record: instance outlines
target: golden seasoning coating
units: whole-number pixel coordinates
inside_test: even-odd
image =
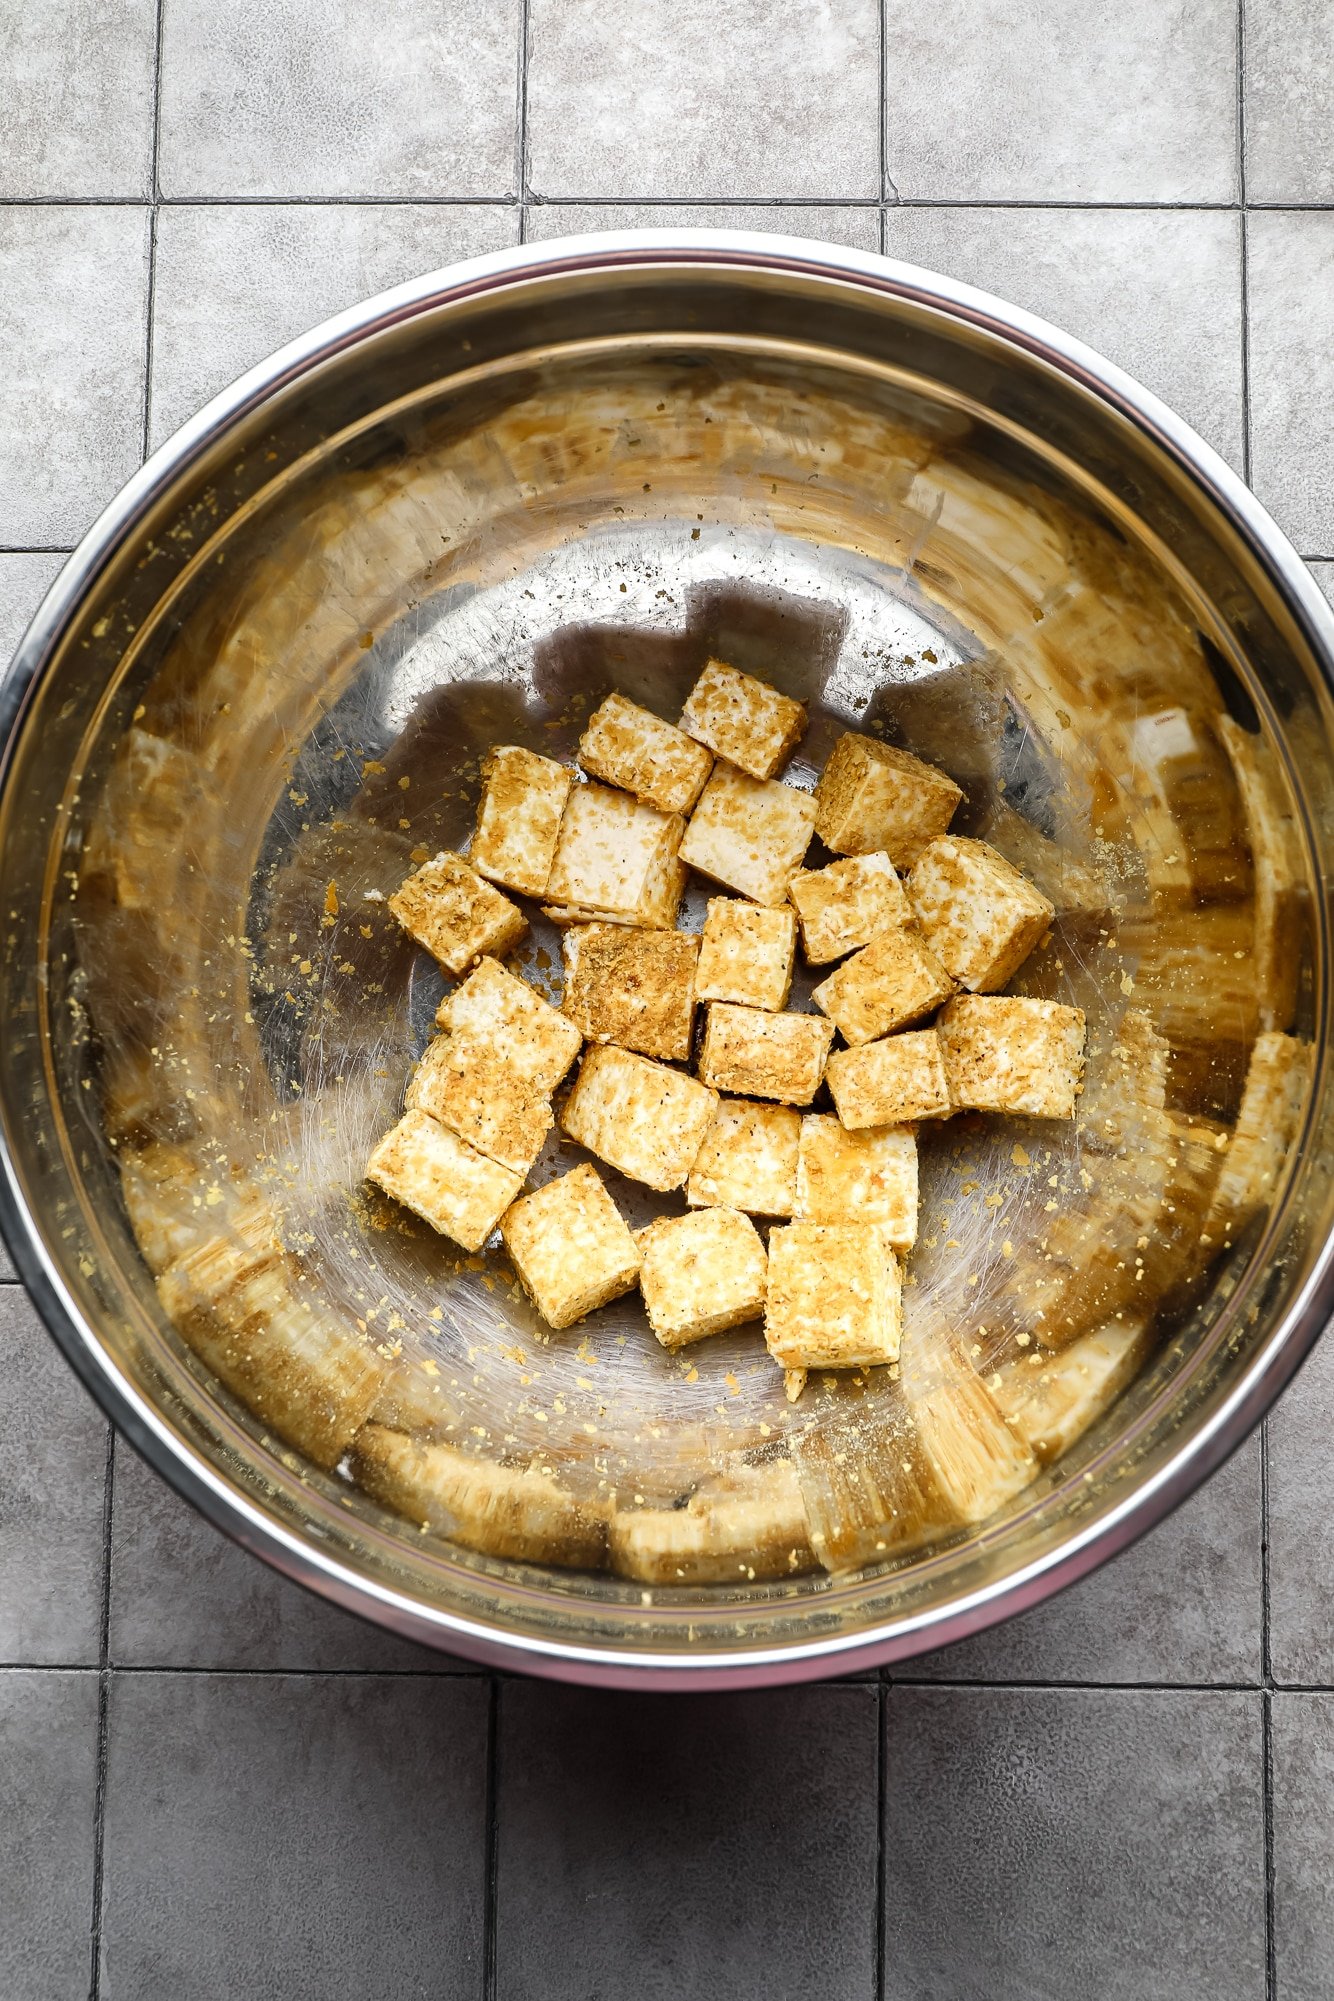
[[[791,911],[725,898],[713,898],[708,903],[696,978],[696,999],[729,1001],[772,1011],[783,1010],[789,997],[795,956],[795,919]]]
[[[643,1057],[612,1046],[594,1046],[585,1053],[575,1084],[560,1114],[561,1124],[570,1137],[619,1171],[663,1193],[681,1186],[689,1175],[717,1103],[717,1094],[703,1083]]]
[[[901,1277],[897,1259],[883,1228],[876,1224],[838,1225],[797,1222],[776,1227],[770,1235],[765,1334],[768,1351],[784,1369],[875,1366],[898,1359],[901,1333]]]
[[[837,861],[817,870],[800,870],[790,881],[787,892],[800,920],[805,959],[812,965],[827,963],[869,943],[880,931],[896,926],[913,928],[917,922],[896,871],[887,854],[878,851]]]
[[[596,1568],[605,1558],[607,1508],[576,1498],[538,1467],[507,1467],[448,1445],[423,1441],[372,1423],[359,1433],[352,1455],[352,1478],[370,1495],[414,1523],[467,1548],[509,1561],[548,1563],[580,1568]]]
[[[675,1349],[760,1316],[764,1309],[767,1265],[765,1248],[750,1218],[733,1208],[700,1208],[682,1216],[659,1219],[639,1232],[636,1239],[641,1257],[640,1286],[650,1326],[664,1348]]]
[[[995,992],[1012,977],[1046,932],[1054,917],[1054,906],[1001,855],[983,841],[949,836],[933,841],[917,860],[907,881],[907,893],[929,945],[953,979],[972,992]]]
[[[590,1041],[617,1045],[662,1059],[686,1061],[690,1053],[698,938],[684,933],[596,923],[567,930],[562,941],[566,980],[562,1009]]]
[[[634,1238],[593,1166],[584,1163],[563,1176],[518,1199],[503,1217],[502,1238],[522,1284],[543,1319],[554,1329],[566,1328],[598,1307],[634,1288],[641,1264]]]
[[[693,688],[681,715],[681,729],[736,767],[761,780],[771,778],[799,742],[808,719],[803,704],[781,694],[767,683],[716,660],[709,660]]]
[[[539,993],[492,958],[482,958],[464,982],[441,1001],[435,1019],[436,1027],[491,1047],[540,1093],[550,1094],[568,1070],[582,1044],[581,1032]]]
[[[472,1040],[446,1035],[434,1038],[425,1051],[406,1091],[406,1109],[426,1113],[488,1158],[522,1175],[528,1174],[553,1124],[549,1102],[501,1055]]]
[[[571,789],[545,894],[566,920],[607,918],[634,923],[662,924],[661,905],[676,874],[670,867],[679,847],[683,823],[679,816],[665,815],[622,792],[592,782]]]
[[[791,1461],[778,1459],[756,1467],[742,1467],[699,1488],[684,1508],[624,1508],[613,1514],[609,1532],[610,1567],[619,1574],[651,1585],[734,1583],[792,1576],[814,1566],[801,1492]]]
[[[712,753],[675,726],[613,691],[591,716],[576,751],[581,767],[597,778],[632,793],[639,801],[667,813],[686,814],[694,804],[712,768]]]
[[[792,1105],[807,1105],[820,1085],[834,1032],[832,1024],[813,1015],[771,1013],[715,1001],[708,1006],[706,1029],[699,1060],[699,1077],[719,1090],[772,1099]]]
[[[1281,1033],[1271,1032],[1260,1035],[1251,1053],[1238,1116],[1222,1165],[1204,1231],[1214,1249],[1272,1203],[1309,1089],[1312,1053],[1310,1046]]]
[[[794,1216],[801,1220],[837,1224],[880,1223],[893,1250],[905,1254],[916,1242],[918,1222],[918,1156],[915,1130],[904,1127],[872,1128],[849,1132],[836,1117],[808,1113],[802,1118]]]
[[[963,795],[961,789],[945,773],[915,757],[868,736],[848,732],[836,742],[816,791],[816,830],[827,846],[838,854],[863,854],[883,849],[897,869],[911,865],[928,842],[946,830]]]
[[[1136,1378],[1153,1345],[1146,1321],[1115,1320],[1077,1339],[1061,1352],[1051,1354],[1034,1345],[1000,1366],[987,1380],[989,1391],[1015,1433],[1044,1466],[1061,1457]]]
[[[794,1209],[802,1114],[785,1106],[759,1104],[725,1098],[718,1104],[685,1187],[690,1205],[733,1207],[753,1214],[788,1217]]]
[[[883,931],[813,990],[812,1000],[828,1015],[850,1045],[870,1042],[918,1020],[934,1010],[954,992],[954,983],[919,934],[913,930],[895,928]]]
[[[517,746],[501,746],[491,751],[481,765],[482,789],[476,831],[467,857],[473,868],[489,879],[534,897],[545,893],[573,775],[566,766]]]
[[[495,1163],[422,1111],[410,1110],[371,1152],[365,1178],[467,1251],[479,1251],[522,1186],[523,1174]]]
[[[1084,1066],[1085,1017],[1082,1011],[1056,1002],[1019,997],[962,995],[949,1003],[936,1022],[951,1099],[958,1108],[1048,1118],[1073,1118]]]
[[[827,1063],[827,1079],[841,1123],[853,1130],[947,1116],[953,1111],[939,1038],[934,1028],[889,1037],[877,1042],[835,1052]]]
[[[802,863],[814,829],[815,805],[810,795],[778,781],[759,781],[724,763],[714,768],[680,844],[680,860],[758,903],[777,906],[785,901],[789,881]]]
[[[482,955],[501,956],[528,930],[524,914],[458,855],[444,850],[409,877],[387,901],[390,909],[404,929],[454,975],[460,975]]]

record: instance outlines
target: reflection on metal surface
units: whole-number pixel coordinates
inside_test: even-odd
[[[1217,503],[1163,448],[1054,368],[842,260],[838,282],[755,268],[716,260],[548,275],[500,259],[492,285],[404,315],[157,472],[151,519],[107,533],[107,566],[29,648],[49,653],[0,797],[0,853],[10,905],[2,1098],[13,1173],[47,1262],[47,1309],[142,1437],[245,1536],[337,1596],[446,1644],[543,1648],[563,1671],[632,1673],[636,1654],[684,1677],[765,1656],[757,1674],[816,1670],[824,1648],[903,1650],[1021,1601],[1029,1572],[1087,1567],[1121,1505],[1217,1455],[1299,1295],[1320,1277],[1325,1228],[1324,1150],[1308,1137],[1280,1240],[1268,1220],[1283,1164],[1261,1148],[1249,1184],[1227,1147],[1257,1035],[1323,1045],[1324,911],[1307,889],[1326,837],[1329,736],[1319,664],[1284,594]],[[560,1336],[540,1327],[500,1253],[461,1254],[363,1185],[365,1156],[394,1117],[444,987],[384,906],[415,860],[467,841],[483,755],[498,740],[569,758],[586,716],[611,686],[671,717],[709,653],[763,674],[812,708],[789,778],[809,785],[842,728],[881,734],[944,767],[966,792],[956,827],[990,839],[1044,888],[1059,916],[1016,986],[1089,1014],[1089,1089],[1075,1125],[968,1117],[923,1133],[922,1218],[898,1381],[820,1379],[792,1406],[752,1327],[670,1355],[649,1335],[635,1294]],[[424,1477],[464,1550],[420,1537],[347,1483],[347,1448],[382,1498]],[[1324,1120],[1322,1075],[1279,1057],[1262,1124]],[[655,1587],[523,1567],[533,1557],[592,1562],[614,1505],[612,1557]],[[519,953],[527,978],[558,993],[558,934],[539,918]],[[611,1177],[632,1224],[682,1205]],[[402,1428],[448,1448],[425,1468],[394,1457]],[[769,1548],[780,1554],[750,1579],[727,1539]],[[584,1156],[553,1135],[535,1182]],[[1029,1387],[1036,1352],[1063,1354],[1041,1398]],[[795,1534],[789,1454],[811,1537]]]

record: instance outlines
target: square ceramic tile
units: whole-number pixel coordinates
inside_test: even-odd
[[[481,1997],[488,1708],[487,1683],[469,1679],[119,1674],[111,1682],[108,1724],[101,1993],[109,2001],[218,2001],[219,1996],[310,1997],[310,2001],[364,2001],[367,1996]]]
[[[116,1441],[109,1652],[116,1666],[236,1669],[473,1671],[450,1657],[406,1643],[291,1583],[207,1523],[121,1440]]]
[[[50,1339],[20,1286],[0,1288],[0,1482],[0,1662],[96,1664],[99,1656],[104,1545],[103,1516],[107,1432],[91,1401]]]
[[[0,1674],[0,1990],[8,2001],[80,2001],[89,1993],[97,1771],[98,1684],[96,1673],[17,1672]]]
[[[1275,1991],[1282,2001],[1328,2001],[1334,1964],[1334,1818],[1330,1805],[1334,1792],[1334,1696],[1322,1694],[1276,1694],[1272,1703]]]
[[[33,553],[29,554],[0,554],[0,673],[7,666],[45,592],[63,564],[64,558],[58,554]],[[12,1275],[12,1268],[5,1247],[0,1242],[0,1281]]]
[[[1261,1699],[1259,1693],[1050,1690],[892,1690],[887,1705],[885,1832],[885,2001],[1028,2001],[1028,1997],[1086,1997],[1098,2001],[1262,2001],[1265,1994],[1265,1882]]]
[[[458,260],[501,249],[518,240],[518,207],[449,205],[311,205],[164,207],[159,218],[155,282],[151,431],[155,445],[236,376],[294,336],[363,298]]]
[[[1246,7],[1244,55],[1247,199],[1263,202],[1327,202],[1334,198],[1334,155],[1329,142],[1334,112],[1334,13],[1325,0],[1266,0]]]
[[[1256,212],[1248,220],[1248,271],[1252,487],[1304,555],[1334,555],[1334,212]]]
[[[135,206],[99,207],[0,206],[0,299],[4,300],[3,371],[0,375],[0,546],[70,545],[141,462],[148,258],[148,211]]]
[[[592,231],[649,228],[736,230],[790,235],[872,252],[879,251],[879,210],[875,207],[842,207],[827,205],[735,205],[672,203],[599,204],[533,204],[526,209],[525,240],[538,241]]]
[[[1243,401],[1240,222],[1235,212],[1084,209],[890,208],[885,219],[885,253],[975,285],[1050,320],[1131,373],[1170,405],[1236,466],[1242,465]]]
[[[1334,1464],[1328,1447],[1334,1423],[1334,1335],[1327,1331],[1267,1420],[1270,1629],[1271,1670],[1277,1683],[1334,1683],[1334,1581],[1329,1560],[1329,1522],[1334,1510]]]
[[[1129,0],[1113,9],[1096,0],[1038,0],[1023,8],[1004,0],[945,0],[926,8],[910,0],[886,0],[886,159],[892,188],[902,199],[1129,202],[1231,201],[1236,195],[1236,0],[1196,0],[1187,8],[1168,7],[1159,0]]]
[[[394,197],[502,195],[515,190],[519,0],[332,0],[164,0],[159,180],[166,197],[329,196]]]
[[[514,1681],[501,1685],[497,1808],[496,1993],[509,2001],[587,2001],[588,1997],[731,2001],[871,2001],[875,1993],[878,1691],[868,1687],[824,1687],[719,1696],[630,1696]]]
[[[1318,586],[1330,604],[1334,607],[1334,561],[1316,561],[1308,565]]]
[[[150,192],[156,19],[156,0],[44,0],[41,6],[17,4],[4,10],[0,48],[5,87],[0,96],[0,198],[145,196]]]
[[[757,198],[812,200],[879,196],[879,28],[877,0],[785,0],[774,8],[746,0],[660,0],[628,8],[616,0],[531,0],[527,105],[529,183],[537,195],[687,201]]]
[[[1249,1440],[1201,1491],[1124,1554],[1031,1613],[900,1670],[906,1678],[1109,1682],[1258,1682],[1262,1667],[1261,1485],[1259,1437]]]

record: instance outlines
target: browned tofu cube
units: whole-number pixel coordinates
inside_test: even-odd
[[[579,1030],[526,982],[505,970],[496,960],[483,957],[464,982],[441,1001],[435,1019],[436,1027],[495,1050],[542,1095],[550,1095],[567,1071],[583,1043]]]
[[[800,867],[813,833],[815,809],[811,796],[779,781],[758,781],[724,763],[715,767],[687,827],[679,852],[681,861],[761,904],[778,906],[785,901],[790,880]]]
[[[764,1311],[767,1263],[764,1245],[749,1218],[733,1208],[710,1208],[656,1221],[638,1233],[637,1242],[641,1257],[640,1284],[649,1324],[662,1345],[671,1350],[759,1317]]]
[[[1274,1201],[1311,1086],[1313,1046],[1273,1030],[1259,1035],[1252,1049],[1236,1123],[1227,1147],[1205,1226],[1204,1240],[1214,1247],[1234,1236],[1246,1223],[1266,1210]]]
[[[949,1116],[953,1110],[940,1042],[934,1028],[891,1036],[880,1041],[838,1051],[829,1058],[826,1074],[840,1121],[851,1130],[916,1122],[923,1119]]]
[[[459,976],[483,954],[499,957],[512,948],[528,928],[522,912],[457,854],[442,852],[411,875],[388,900],[389,907],[403,928],[452,973]]]
[[[808,1113],[802,1120],[794,1216],[818,1223],[878,1223],[884,1227],[888,1241],[897,1252],[906,1253],[916,1241],[918,1216],[918,1156],[915,1130],[901,1126],[848,1131],[838,1118]]]
[[[813,1015],[772,1013],[715,1001],[708,1006],[706,1029],[699,1062],[699,1076],[716,1090],[769,1099],[792,1105],[808,1105],[821,1083],[834,1031],[831,1023]]]
[[[875,1040],[928,1015],[954,992],[954,983],[916,930],[895,928],[882,932],[812,991],[812,1000],[829,1016],[848,1043],[854,1045]]]
[[[962,796],[961,789],[943,772],[913,756],[867,736],[848,732],[836,742],[816,790],[816,829],[827,846],[838,854],[862,854],[883,849],[897,869],[910,866],[928,842],[946,830]]]
[[[611,693],[592,715],[578,745],[579,763],[593,776],[633,794],[641,802],[669,814],[688,814],[708,777],[713,762],[711,752],[678,728],[616,693]]]
[[[876,1366],[898,1359],[901,1334],[901,1272],[883,1228],[877,1224],[841,1225],[796,1222],[774,1228],[770,1235],[765,1337],[769,1352],[784,1369]]]
[[[590,1041],[617,1045],[668,1060],[686,1061],[690,1054],[698,938],[684,933],[596,923],[567,930],[562,941],[566,980],[562,1009]]]
[[[561,1124],[570,1137],[622,1173],[662,1192],[682,1186],[692,1167],[717,1103],[717,1094],[698,1081],[636,1054],[611,1046],[594,1046],[585,1053],[575,1084],[561,1112]]]
[[[778,1012],[785,1007],[790,992],[795,954],[796,921],[791,911],[733,899],[713,898],[708,903],[696,978],[696,999],[727,1001]]]
[[[546,892],[556,921],[594,921],[599,919],[667,928],[674,922],[684,872],[677,858],[683,824],[679,816],[663,814],[623,792],[591,783],[573,787],[566,805]]]
[[[554,1329],[566,1328],[597,1308],[631,1290],[638,1279],[640,1260],[635,1240],[594,1168],[587,1163],[515,1201],[502,1219],[502,1238],[521,1282],[542,1318]]]
[[[545,894],[563,814],[573,777],[566,766],[517,746],[499,746],[488,755],[481,766],[482,788],[476,831],[467,857],[475,871],[494,882],[535,897]]]
[[[919,857],[906,884],[907,892],[928,944],[951,977],[971,992],[995,992],[1009,980],[1043,936],[1054,918],[1054,906],[996,850],[978,840],[947,836],[933,841]]]
[[[819,870],[800,870],[789,883],[788,894],[800,920],[805,958],[812,965],[828,963],[870,942],[879,932],[892,927],[913,927],[917,922],[895,869],[886,853],[878,852],[836,861]]]
[[[1084,1065],[1085,1017],[1081,1010],[1051,1001],[1018,997],[965,995],[955,998],[942,1012],[936,1023],[951,1099],[958,1108],[1049,1118],[1073,1118]]]
[[[785,696],[766,683],[716,660],[709,660],[693,688],[681,715],[681,729],[722,758],[757,779],[770,779],[797,745],[807,725],[804,705]]]
[[[437,1036],[428,1046],[407,1088],[406,1109],[425,1112],[491,1159],[523,1176],[529,1172],[553,1124],[549,1102],[500,1054],[480,1044],[450,1035]]]
[[[753,1214],[788,1217],[794,1210],[802,1114],[785,1106],[758,1104],[726,1098],[719,1103],[687,1181],[687,1200],[692,1206],[733,1207]]]
[[[423,1112],[410,1109],[374,1149],[367,1164],[366,1177],[391,1197],[466,1250],[479,1251],[522,1186],[523,1175],[494,1162]]]

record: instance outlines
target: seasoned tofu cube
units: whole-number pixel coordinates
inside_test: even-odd
[[[484,954],[498,957],[510,949],[528,929],[522,912],[458,855],[444,850],[412,874],[388,900],[389,907],[403,928],[450,972],[458,976]]]
[[[852,1130],[949,1116],[953,1110],[940,1042],[934,1028],[887,1037],[880,1041],[838,1051],[829,1058],[826,1075],[839,1117],[844,1126]]]
[[[479,1043],[450,1035],[441,1035],[429,1043],[406,1091],[406,1109],[424,1112],[492,1160],[525,1176],[529,1172],[553,1124],[549,1102],[500,1054]]]
[[[834,1033],[832,1024],[817,1016],[791,1013],[776,1014],[715,1001],[708,1006],[706,1029],[699,1061],[699,1076],[715,1089],[797,1105],[809,1104],[820,1084]]]
[[[980,840],[948,836],[932,841],[915,864],[905,887],[928,944],[952,978],[972,992],[995,992],[1009,980],[1043,936],[1054,918],[1054,905],[993,848]]]
[[[532,897],[545,894],[564,810],[572,783],[572,772],[561,764],[520,747],[499,746],[488,755],[481,766],[482,788],[476,830],[468,855],[472,867],[484,877]]]
[[[827,847],[840,854],[863,854],[883,849],[897,869],[910,866],[930,840],[946,830],[963,795],[960,787],[941,770],[871,737],[847,732],[836,742],[816,790],[816,829]]]
[[[904,1127],[870,1128],[849,1132],[836,1117],[808,1113],[802,1120],[794,1216],[802,1220],[835,1224],[878,1223],[884,1227],[888,1241],[897,1252],[906,1253],[916,1241],[918,1217],[918,1160],[916,1132]]]
[[[727,764],[716,765],[689,822],[679,850],[683,862],[758,903],[776,906],[785,902],[788,884],[801,865],[812,835],[816,808],[810,795],[776,781],[757,781]]]
[[[827,963],[871,942],[878,933],[892,927],[913,927],[917,922],[897,873],[887,854],[878,852],[836,861],[819,870],[800,870],[789,883],[788,894],[800,921],[805,959],[812,965]]]
[[[671,897],[671,915],[664,921],[673,922],[682,874],[675,861],[684,822],[677,816],[664,814],[624,793],[599,784],[575,785],[567,802],[546,893],[558,916],[569,921],[607,919],[630,923],[664,924],[662,906]]]
[[[609,924],[596,924],[568,929],[562,941],[566,980],[562,1009],[591,1042],[610,1043],[668,1060],[686,1061],[690,1053],[698,938],[678,931],[649,930]]]
[[[441,1001],[435,1019],[436,1027],[494,1049],[539,1092],[549,1096],[568,1070],[583,1043],[579,1030],[538,992],[490,958],[482,958],[464,982]]]
[[[874,1041],[931,1013],[954,993],[954,983],[916,930],[895,928],[882,932],[813,990],[812,1001],[827,1014],[850,1045]]]
[[[795,955],[796,922],[790,911],[727,898],[713,898],[708,903],[696,978],[696,998],[701,1001],[729,1001],[771,1011],[784,1009],[790,992]]]
[[[691,692],[681,715],[681,729],[731,764],[759,780],[770,779],[794,749],[806,729],[806,708],[762,681],[716,660],[709,660]]]
[[[542,1318],[554,1329],[566,1328],[598,1307],[630,1291],[638,1279],[640,1259],[635,1240],[593,1166],[584,1163],[563,1176],[517,1199],[505,1214],[501,1227],[503,1241],[521,1282]]]
[[[469,1251],[479,1251],[522,1186],[523,1175],[490,1159],[421,1110],[407,1110],[397,1125],[375,1147],[367,1164],[366,1178],[438,1231]]]
[[[632,793],[641,802],[669,814],[688,814],[712,769],[712,753],[677,727],[613,691],[592,715],[576,750],[581,766],[594,777]]]
[[[785,1106],[748,1103],[743,1100],[723,1099],[716,1109],[687,1182],[687,1201],[693,1206],[731,1207],[755,1214],[788,1217],[794,1210],[802,1114]]]
[[[674,1349],[761,1316],[765,1301],[767,1261],[764,1245],[750,1219],[734,1208],[704,1208],[682,1216],[659,1219],[639,1232],[636,1239],[641,1257],[640,1285],[650,1326],[664,1348]]]
[[[1081,1010],[1055,1002],[1021,997],[961,995],[949,1003],[936,1022],[951,1099],[958,1108],[1049,1118],[1073,1118],[1084,1066],[1085,1016]]]
[[[800,1221],[774,1228],[770,1235],[765,1337],[769,1353],[784,1369],[862,1367],[894,1362],[899,1356],[901,1332],[901,1275],[898,1260],[880,1224],[838,1225]]]
[[[717,1094],[701,1082],[640,1056],[612,1046],[596,1046],[586,1051],[575,1084],[561,1112],[561,1124],[570,1137],[622,1173],[664,1193],[683,1185],[693,1165],[717,1103]]]

